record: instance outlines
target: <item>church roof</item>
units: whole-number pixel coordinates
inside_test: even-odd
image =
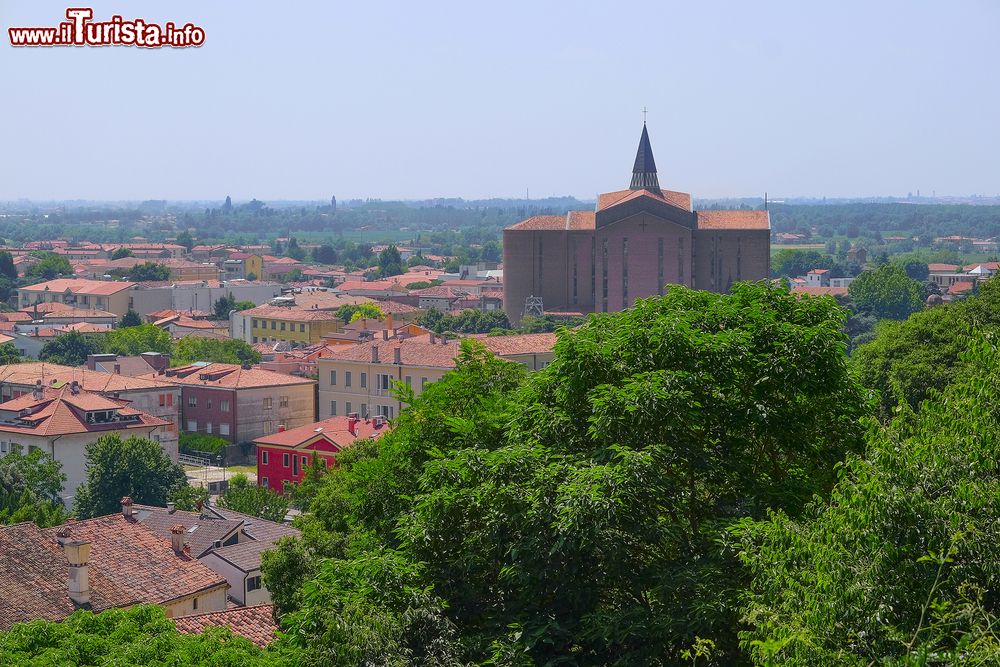
[[[630,189],[635,190],[648,190],[659,191],[659,186],[657,172],[646,125],[644,122],[633,170],[633,174]]]
[[[534,216],[508,227],[507,229],[516,230],[595,230],[595,213],[590,211],[571,211],[564,215],[546,215]]]
[[[690,194],[665,190],[649,190],[645,189],[635,190],[631,189],[601,194],[598,197],[597,210],[601,211],[615,205],[643,196],[647,196],[679,208],[690,211],[692,207]]]
[[[697,212],[697,229],[750,229],[765,230],[770,229],[769,215],[768,211],[752,210],[706,210]]]

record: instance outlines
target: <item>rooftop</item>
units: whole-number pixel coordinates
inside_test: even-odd
[[[347,446],[359,439],[376,438],[387,432],[389,428],[387,423],[383,421],[379,422],[369,419],[353,420],[346,416],[339,416],[317,422],[304,426],[264,436],[257,438],[254,442],[258,444],[295,448],[308,444],[322,437],[342,448]]]
[[[210,386],[243,389],[287,385],[314,384],[313,380],[255,368],[244,368],[235,364],[197,362],[193,364],[168,369],[163,374],[150,374],[141,377],[185,385]]]
[[[105,296],[112,295],[135,286],[135,283],[124,281],[104,281],[81,279],[71,279],[65,278],[52,280],[37,284],[20,288],[21,291],[63,293],[68,291],[74,294]]]
[[[211,627],[227,627],[233,634],[246,638],[262,649],[275,639],[278,627],[273,617],[273,605],[260,605],[248,607],[237,607],[221,611],[182,617],[174,619],[177,629],[184,634],[199,634]]]

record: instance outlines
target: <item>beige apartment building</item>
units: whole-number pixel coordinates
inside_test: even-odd
[[[57,279],[29,286],[18,288],[18,308],[23,309],[39,304],[55,302],[69,305],[79,309],[90,309],[110,312],[121,318],[130,308],[130,291],[136,284],[134,282],[73,279]]]
[[[409,386],[418,396],[428,384],[438,380],[455,367],[455,359],[459,353],[460,340],[448,340],[431,334],[409,337],[389,337],[387,331],[374,340],[355,344],[331,346],[328,356],[317,360],[319,388],[319,419],[356,413],[363,417],[380,415],[393,420],[406,405],[393,396],[394,383]],[[524,365],[530,370],[538,370],[552,361],[556,334],[548,333],[498,337],[476,336],[497,356]]]

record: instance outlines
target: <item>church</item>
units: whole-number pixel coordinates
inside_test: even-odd
[[[664,294],[665,285],[676,284],[716,292],[727,291],[734,282],[768,279],[770,268],[770,222],[767,210],[693,210],[690,194],[661,189],[648,134],[644,122],[629,189],[599,195],[594,211],[570,211],[566,215],[530,217],[503,230],[504,308],[512,323],[518,324],[524,314],[612,312],[627,308],[638,298]]]

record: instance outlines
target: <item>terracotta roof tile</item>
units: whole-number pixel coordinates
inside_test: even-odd
[[[154,389],[173,386],[172,384],[156,378],[138,378],[43,362],[30,362],[26,363],[0,366],[0,378],[4,383],[31,387],[40,378],[47,387],[59,387],[74,380],[78,381],[84,391],[103,393],[114,393],[133,390]]]
[[[666,190],[657,191],[645,190],[630,190],[619,191],[600,194],[598,197],[597,210],[601,211],[616,205],[644,196],[652,198],[687,211],[691,211],[692,203],[690,194]]]
[[[184,634],[199,634],[212,627],[227,627],[236,635],[246,638],[261,648],[265,647],[276,638],[277,624],[274,620],[272,604],[248,607],[237,607],[221,611],[178,618],[174,620],[177,629]]]
[[[31,292],[42,292],[63,293],[69,291],[74,294],[95,295],[103,296],[115,294],[135,286],[135,283],[122,281],[118,282],[80,279],[57,279],[25,287],[18,289]]]
[[[171,368],[162,374],[150,374],[141,377],[182,385],[215,386],[238,389],[303,384],[315,384],[313,380],[255,368],[245,369],[238,365],[231,364],[198,362],[186,366]]]
[[[769,213],[765,211],[745,210],[706,210],[697,212],[697,229],[757,229],[766,230],[770,229]]]
[[[377,427],[375,420],[367,419],[360,419],[355,423],[353,433],[350,429],[350,419],[346,416],[339,416],[317,422],[304,426],[260,437],[254,440],[254,443],[294,448],[304,445],[322,436],[342,448],[360,439],[377,438],[389,431],[388,423],[383,422]]]

